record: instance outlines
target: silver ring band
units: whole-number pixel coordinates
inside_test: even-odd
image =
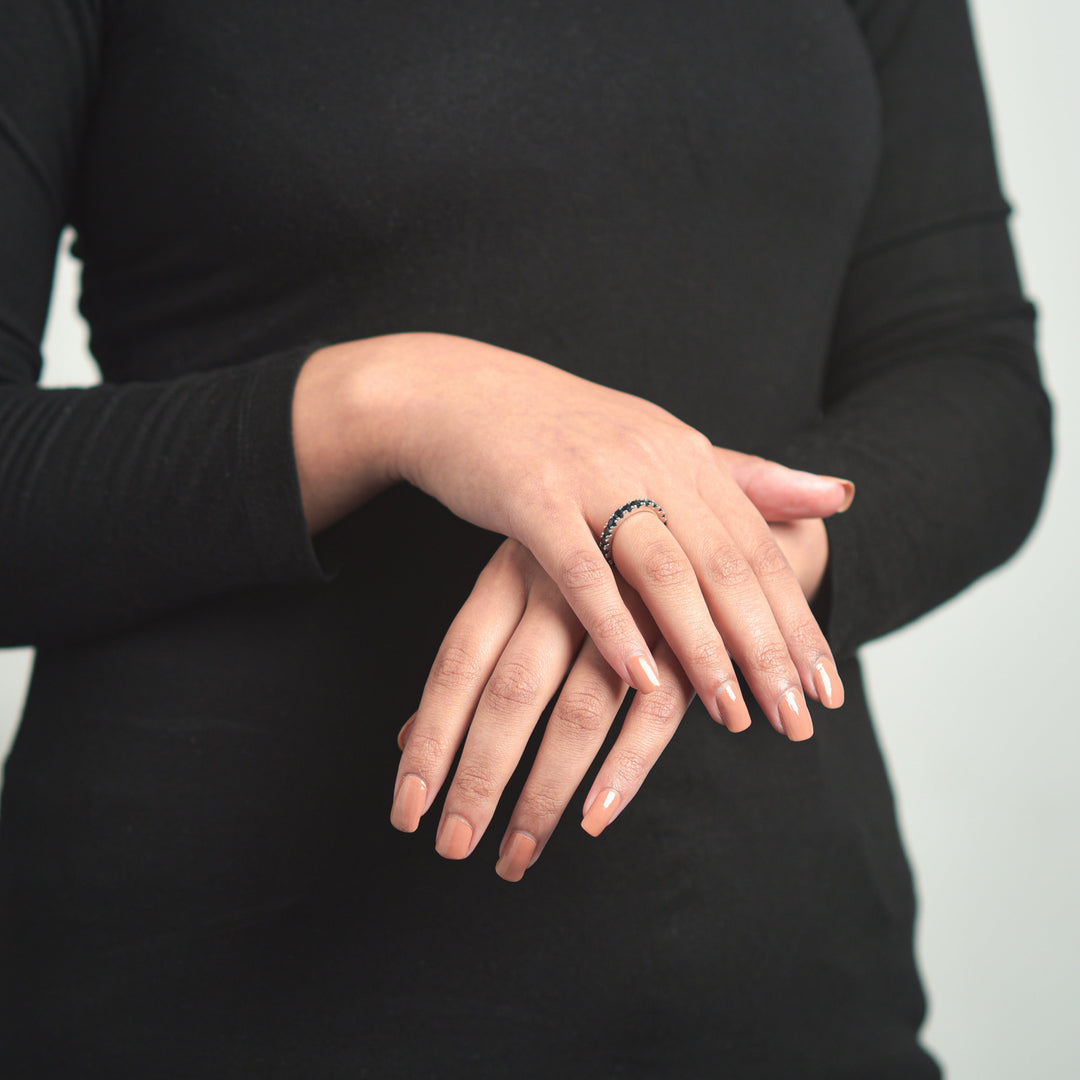
[[[602,552],[610,566],[615,567],[612,554],[612,543],[615,530],[625,519],[634,513],[643,510],[647,510],[655,514],[666,526],[668,518],[660,505],[651,499],[639,498],[622,505],[611,514],[601,534],[598,542]]]

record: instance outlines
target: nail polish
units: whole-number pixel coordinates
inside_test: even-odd
[[[827,477],[841,484],[844,490],[844,499],[841,505],[836,512],[843,513],[849,509],[855,496],[856,489],[854,483],[847,479],[836,477]]]
[[[496,864],[496,873],[505,880],[511,882],[519,882],[526,872],[538,844],[535,839],[527,834],[520,832],[514,832],[507,843],[503,854]]]
[[[750,726],[751,720],[746,706],[736,688],[734,682],[730,681],[723,684],[717,696],[717,707],[728,730],[732,732],[741,732]]]
[[[594,800],[582,821],[582,829],[596,838],[610,822],[620,803],[620,796],[618,792],[610,788],[601,792]]]
[[[813,673],[813,680],[815,689],[821,702],[826,708],[833,709],[838,708],[843,704],[845,695],[844,688],[834,663],[829,659],[822,659],[815,667]]]
[[[472,827],[462,818],[455,815],[447,815],[443,821],[436,840],[436,851],[444,858],[455,860],[464,859],[468,854],[473,832]]]
[[[643,693],[647,693],[660,687],[660,678],[653,663],[645,654],[637,654],[626,661],[627,668],[630,674],[634,688]]]
[[[391,823],[395,828],[405,832],[413,832],[417,829],[424,807],[427,789],[426,784],[421,778],[413,774],[407,774],[402,780],[394,800],[390,817]]]
[[[813,728],[808,709],[802,695],[794,690],[790,689],[781,696],[778,709],[784,732],[791,741],[802,741],[811,737],[813,733]]]

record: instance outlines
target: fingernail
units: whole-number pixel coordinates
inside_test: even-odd
[[[717,696],[717,707],[728,730],[734,732],[741,732],[750,726],[751,720],[747,709],[733,682],[729,681],[722,686]]]
[[[813,728],[808,709],[801,695],[796,690],[788,690],[782,696],[779,703],[779,712],[784,732],[791,741],[802,741],[811,737],[813,733]]]
[[[409,733],[416,717],[415,714],[409,718],[401,728],[397,736],[397,745],[400,751],[404,751],[408,738]]]
[[[463,859],[467,856],[473,833],[472,827],[462,818],[455,815],[448,815],[444,820],[439,830],[435,846],[438,853],[444,858],[456,860]]]
[[[391,823],[395,828],[405,832],[414,832],[418,827],[423,810],[426,797],[426,783],[419,777],[413,774],[408,774],[403,778],[395,797],[390,817]]]
[[[645,654],[638,654],[628,658],[626,663],[634,688],[644,693],[649,692],[660,687],[660,680],[655,665]]]
[[[844,702],[844,688],[834,663],[830,659],[824,658],[816,665],[813,672],[813,682],[820,701],[827,708],[832,709],[839,708]]]
[[[537,845],[536,840],[527,834],[520,832],[514,832],[506,846],[503,854],[496,864],[496,873],[505,880],[511,882],[517,882],[521,880],[531,860]]]
[[[837,477],[828,477],[828,479],[834,480],[842,485],[845,494],[843,502],[836,513],[843,513],[847,511],[852,504],[856,491],[854,483],[849,480]]]
[[[596,797],[582,821],[582,827],[586,832],[595,837],[599,836],[610,821],[618,807],[620,800],[619,792],[608,788]]]

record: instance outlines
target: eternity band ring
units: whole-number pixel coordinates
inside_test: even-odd
[[[642,511],[648,511],[654,513],[666,526],[667,516],[661,506],[653,500],[645,498],[638,498],[624,504],[615,510],[608,519],[598,541],[602,553],[609,564],[614,570],[615,566],[612,555],[612,544],[615,531],[620,524],[633,514]]]

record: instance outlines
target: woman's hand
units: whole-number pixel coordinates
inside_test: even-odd
[[[488,563],[444,639],[424,689],[418,711],[398,736],[403,749],[390,821],[400,830],[413,832],[443,786],[459,747],[462,755],[446,795],[436,841],[437,852],[450,860],[467,857],[478,843],[544,709],[563,683],[536,757],[501,844],[497,873],[516,882],[540,853],[597,753],[628,689],[599,653],[552,580],[523,546],[508,539]],[[636,696],[622,729],[586,800],[583,828],[597,836],[634,795],[669,740],[693,696],[693,688],[642,605],[627,589],[626,598],[656,657],[659,684],[652,693]],[[750,723],[747,716],[733,722],[738,730]]]
[[[541,853],[572,796],[599,751],[627,690],[594,646],[549,577],[521,545],[507,540],[492,558],[446,636],[429,676],[418,711],[404,726],[398,740],[402,751],[390,821],[399,829],[413,832],[443,785],[462,742],[461,758],[445,800],[435,848],[446,858],[467,857],[479,841],[544,709],[564,681],[538,752],[501,843],[497,873],[516,882]],[[635,698],[619,736],[600,768],[585,800],[582,827],[597,836],[630,801],[669,741],[694,696],[692,686],[638,598],[624,587],[623,595],[657,658],[660,688]],[[815,589],[823,577],[829,551],[823,523],[820,518],[772,526],[800,581]],[[751,722],[748,715],[728,723],[739,731]]]
[[[760,513],[741,490],[720,452],[702,435],[657,406],[507,350],[445,335],[407,334],[332,347],[312,356],[313,373],[333,365],[364,369],[352,396],[354,429],[373,447],[366,482],[383,484],[404,478],[429,493],[462,518],[520,541],[549,574],[605,660],[622,680],[646,693],[660,686],[658,663],[595,542],[611,512],[632,498],[652,498],[667,510],[668,529],[652,514],[635,514],[618,527],[613,550],[614,561],[626,582],[636,591],[711,715],[738,727],[746,714],[729,653],[737,663],[770,721],[798,740],[813,731],[803,693],[840,685],[831,654],[796,581]],[[346,463],[354,444],[329,437],[323,415],[322,449]],[[339,478],[338,501],[348,501],[352,476],[346,464],[321,470]],[[296,430],[301,483],[305,488],[304,433]],[[335,499],[310,501],[304,498],[315,521]],[[847,495],[838,481],[834,491],[838,506]],[[293,417],[311,416],[298,404]]]
[[[824,521],[818,516],[809,516],[789,521],[773,521],[770,526],[773,536],[792,569],[808,602],[814,603],[823,582],[828,564],[829,554],[828,537]]]

